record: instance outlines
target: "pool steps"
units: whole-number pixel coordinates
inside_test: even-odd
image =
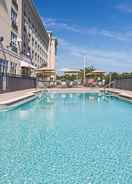
[[[38,98],[38,94],[39,96],[42,92],[42,90],[37,90],[39,91],[33,91],[29,93],[25,94],[27,95],[22,95],[21,97],[17,97],[9,100],[4,101],[0,103],[0,111],[5,111],[13,109],[22,105]],[[44,91],[43,92],[44,94]]]

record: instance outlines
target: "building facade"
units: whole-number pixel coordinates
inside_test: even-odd
[[[56,39],[53,38],[52,34],[47,31],[34,5],[32,0],[0,0],[0,67],[2,72],[4,65],[7,69],[3,71],[5,71],[14,73],[18,74],[29,75],[34,71],[41,68],[50,69],[55,70],[56,56],[56,52],[57,44]],[[6,66],[4,62],[7,62]]]

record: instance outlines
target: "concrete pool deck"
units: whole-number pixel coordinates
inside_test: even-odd
[[[49,89],[49,91],[54,92],[63,93],[61,92],[67,93],[71,92],[73,93],[82,92],[86,93],[84,92],[92,92],[90,93],[94,92],[98,92],[97,93],[101,91],[104,91],[104,88],[92,88],[83,87],[79,88],[63,88]],[[105,91],[111,92],[114,96],[115,95],[126,98],[130,100],[131,99],[132,101],[132,91],[117,89],[110,88],[106,88]]]
[[[39,92],[41,90],[35,89],[26,89],[28,90],[23,90],[11,92],[4,93],[0,94],[0,106],[11,105],[14,103],[16,103],[29,98],[32,97],[36,96],[35,95],[35,93]]]
[[[132,91],[125,90],[119,89],[110,88],[105,90],[109,91],[107,92],[112,92],[113,94],[121,97],[126,98],[130,100],[132,100]]]
[[[29,99],[36,96],[36,93],[40,92],[45,89],[29,89],[25,90],[17,91],[13,92],[9,92],[1,94],[0,95],[0,106],[9,106],[18,102],[20,102],[24,100]],[[93,92],[97,92],[105,90],[102,88],[93,88],[81,87],[79,88],[60,88],[46,89],[50,92],[56,93],[75,93],[82,92],[80,93]],[[131,99],[132,101],[132,91],[123,90],[110,88],[107,88],[106,91],[111,92],[115,95],[129,99]]]

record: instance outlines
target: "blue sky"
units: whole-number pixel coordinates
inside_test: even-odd
[[[108,71],[117,71],[119,72],[132,71],[132,1],[128,0],[66,0],[34,0],[36,5],[43,20],[46,25],[47,29],[53,31],[55,36],[58,38],[59,44],[57,58],[57,69],[66,68],[78,68],[83,67],[83,57],[87,55],[87,65],[93,65],[94,67]]]

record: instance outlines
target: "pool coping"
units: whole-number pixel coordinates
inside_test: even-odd
[[[0,111],[11,110],[9,109],[15,108],[26,103],[36,99],[37,98],[38,98],[40,93],[46,91],[44,92],[53,93],[99,93],[100,91],[100,89],[94,88],[64,88],[66,89],[60,88],[45,89],[41,88],[43,89],[32,89],[29,91],[28,92],[24,90],[20,96],[20,94],[17,96],[16,94],[15,98],[13,95],[13,97],[9,95],[10,97],[10,99],[8,98],[5,100],[0,101]],[[13,93],[19,93],[19,92],[20,91],[16,91],[16,92]],[[7,93],[3,95],[6,95],[7,94],[8,97],[8,93]]]
[[[32,96],[25,98],[24,98],[21,100],[13,103],[9,105],[0,105],[0,111],[6,111],[14,109],[24,104],[32,101],[36,99],[38,97],[34,96],[30,97]]]
[[[37,98],[38,98],[38,94],[39,94],[43,91],[50,93],[96,93],[103,92],[104,90],[104,89],[100,88],[87,88],[83,87],[85,88],[58,88],[44,89],[31,89],[31,90],[27,92],[25,91],[23,92],[24,94],[14,97],[10,99],[1,101],[0,104],[0,110],[4,110],[12,108],[17,107],[23,104],[33,100]],[[105,91],[105,92],[109,92],[114,96],[119,98],[123,100],[126,100],[132,103],[132,91],[130,95],[129,93],[128,95],[127,91],[116,89],[106,88]],[[130,91],[128,92],[130,93]]]
[[[32,90],[28,92],[25,92],[23,95],[17,96],[7,100],[2,100],[0,103],[0,110],[6,110],[14,108],[19,106],[23,104],[33,100],[37,98],[38,98],[38,94],[43,90],[38,89],[40,90]]]
[[[107,89],[107,91],[112,93],[114,95],[124,98],[128,100],[131,100],[132,102],[132,91],[128,91],[117,89]]]
[[[48,92],[51,93],[97,93],[101,91],[101,88],[54,88],[52,89],[48,89]]]

